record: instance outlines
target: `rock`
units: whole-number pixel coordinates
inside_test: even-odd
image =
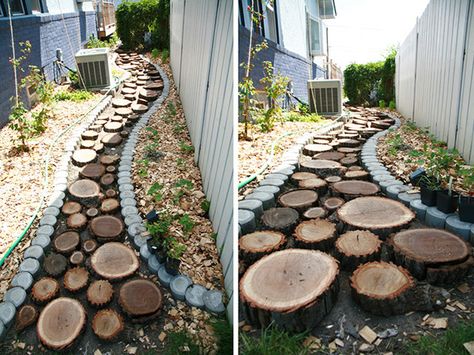
[[[224,312],[225,310],[225,306],[223,302],[223,295],[221,291],[215,290],[209,290],[204,293],[203,298],[204,304],[207,311],[213,313],[220,314]]]
[[[185,298],[185,294],[188,287],[192,285],[192,280],[188,277],[184,275],[176,275],[170,282],[170,286],[171,294],[172,292],[174,298],[180,300],[184,300]]]
[[[11,286],[14,287],[20,287],[27,291],[30,289],[33,283],[33,276],[28,272],[20,272],[14,276],[11,282]]]
[[[26,296],[27,296],[26,292],[23,288],[19,287],[12,287],[5,293],[4,297],[4,301],[6,302],[10,302],[17,308],[21,306],[24,302],[26,300]]]
[[[24,258],[31,258],[36,259],[39,261],[41,261],[42,260],[44,256],[44,252],[42,247],[38,245],[33,245],[31,246],[25,250],[24,254]]]
[[[40,264],[38,260],[36,259],[31,258],[27,258],[20,264],[19,268],[19,272],[27,272],[31,274],[32,276],[36,276],[37,274],[40,270]]]
[[[194,284],[187,289],[185,295],[185,299],[187,304],[192,307],[204,308],[204,304],[203,297],[204,293],[208,290],[206,288],[200,285],[196,284]]]
[[[172,275],[168,274],[166,270],[164,265],[160,267],[158,271],[158,278],[161,284],[165,287],[169,287],[172,277]]]
[[[372,352],[375,348],[375,346],[370,344],[363,343],[359,348],[359,351],[363,353],[365,353]]]
[[[162,266],[159,262],[155,255],[151,255],[148,259],[148,266],[149,268],[152,273],[156,274],[161,266]],[[147,244],[144,245],[147,246]],[[147,248],[148,250],[148,247]]]
[[[8,329],[12,323],[15,317],[16,309],[14,304],[10,302],[5,301],[0,303],[0,323],[1,323]]]

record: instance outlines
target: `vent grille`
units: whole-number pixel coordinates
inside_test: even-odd
[[[338,88],[334,87],[332,88],[312,88],[309,90],[310,96],[309,100],[310,102],[310,108],[311,112],[316,112],[325,115],[338,114],[341,109],[341,101],[339,92]]]
[[[105,61],[92,61],[88,62],[78,63],[78,68],[85,85],[87,88],[108,86],[109,85],[108,81],[107,70]]]

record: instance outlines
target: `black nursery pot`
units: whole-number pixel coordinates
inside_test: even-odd
[[[474,223],[474,196],[462,196],[462,194],[459,198],[459,219],[464,222],[473,223]]]
[[[437,209],[446,214],[455,212],[457,208],[459,195],[453,191],[450,196],[448,190],[438,190],[436,196],[436,205]]]
[[[161,264],[165,262],[167,258],[166,250],[163,248],[159,248],[156,253],[155,255],[159,263]]]
[[[180,262],[182,262],[178,259],[176,259],[168,257],[166,260],[165,267],[165,271],[166,269],[167,273],[173,276],[175,276],[179,274],[179,270]]]
[[[161,247],[160,246],[155,244],[153,240],[153,238],[151,238],[147,240],[147,244],[148,250],[152,255],[156,255],[156,254]]]
[[[437,190],[433,190],[429,189],[426,185],[422,184],[420,184],[420,189],[421,199],[422,203],[430,207],[435,206],[436,204]]]

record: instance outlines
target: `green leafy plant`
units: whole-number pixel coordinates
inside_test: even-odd
[[[324,121],[324,118],[314,113],[302,114],[298,112],[294,111],[289,111],[291,112],[285,113],[283,114],[283,118],[285,121],[292,122],[305,122],[318,123]]]
[[[203,209],[205,213],[209,213],[210,207],[210,202],[206,199],[202,201],[200,205],[202,209]]]
[[[147,195],[149,195],[153,196],[153,197],[156,202],[160,202],[162,200],[163,196],[161,189],[162,190],[164,186],[165,185],[158,183],[154,183],[149,189],[147,193]]]
[[[161,59],[162,63],[167,63],[169,58],[169,50],[167,49],[163,49],[161,53]]]
[[[393,111],[396,109],[396,105],[395,101],[391,100],[389,104],[389,108],[392,112]]]
[[[64,90],[56,93],[53,98],[56,101],[67,101],[80,102],[89,100],[94,97],[93,93],[90,92],[85,90]]]
[[[184,187],[189,190],[193,188],[194,184],[193,185],[192,181],[185,179],[179,179],[175,185],[175,187],[180,188],[180,187]]]
[[[385,100],[379,100],[379,107],[382,109],[386,107],[386,103]]]
[[[119,39],[116,33],[114,32],[109,38],[105,40],[101,40],[95,37],[94,34],[91,34],[86,44],[86,48],[111,48],[115,47],[118,43]]]
[[[179,242],[175,239],[171,239],[169,243],[167,245],[167,254],[170,258],[179,260],[186,250],[186,245],[183,244]]]
[[[179,223],[183,228],[184,233],[187,235],[191,232],[195,225],[195,223],[186,212],[178,221]]]
[[[157,48],[153,48],[151,52],[151,55],[153,59],[157,59],[158,58],[160,53],[158,49]]]
[[[461,166],[458,171],[458,175],[462,177],[462,184],[463,188],[467,191],[470,196],[474,195],[474,166]]]
[[[240,333],[240,349],[239,353],[243,355],[275,355],[292,354],[305,355],[311,353],[309,349],[303,345],[303,343],[307,335],[306,333],[302,333],[291,335],[284,331],[278,329],[278,328],[271,326],[263,330],[262,330],[258,338],[253,337],[248,335],[243,332]]]
[[[399,151],[403,151],[409,149],[409,147],[404,141],[400,134],[397,133],[386,140],[386,142],[388,146],[388,154],[392,156],[396,156]]]
[[[203,354],[203,347],[198,341],[194,339],[185,331],[177,331],[168,333],[166,346],[164,348],[164,355],[180,355],[184,354],[193,355],[199,355]],[[156,351],[153,352],[156,353]]]
[[[148,173],[149,159],[145,158],[137,161],[138,167],[138,173],[140,177],[144,177],[148,176]]]
[[[146,223],[146,227],[148,231],[152,237],[157,237],[168,238],[169,236],[169,230],[171,225],[173,221],[173,217],[168,213],[164,212],[161,212],[159,220],[152,223]]]
[[[180,141],[179,146],[180,150],[186,153],[190,153],[194,152],[194,147],[192,145],[188,145],[186,142],[182,141]]]

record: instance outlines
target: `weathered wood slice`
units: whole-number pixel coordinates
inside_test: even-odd
[[[138,86],[142,86],[146,85],[146,81],[144,80],[137,80],[136,83]]]
[[[310,208],[303,213],[303,217],[307,219],[313,219],[322,218],[326,217],[327,213],[325,209],[321,207],[313,207],[311,208]]]
[[[115,114],[123,117],[127,117],[127,116],[132,114],[133,112],[131,108],[129,107],[121,107],[123,108],[118,108],[115,110]]]
[[[353,270],[361,264],[371,261],[375,261],[380,259],[382,241],[376,235],[367,230],[356,230],[344,233],[335,241],[335,256],[341,263],[342,268],[349,270]]]
[[[241,257],[244,261],[250,264],[264,256],[281,249],[287,241],[285,235],[279,232],[271,231],[258,231],[242,236],[239,240],[239,249]]]
[[[80,147],[82,149],[93,149],[93,148],[95,145],[95,141],[87,140],[83,140],[82,142],[81,140]]]
[[[111,133],[121,132],[123,128],[123,124],[120,122],[108,122],[104,127],[104,132]]]
[[[132,104],[131,107],[134,113],[138,113],[139,114],[144,113],[148,110],[148,106],[147,106],[143,104]]]
[[[340,133],[336,136],[340,139],[355,139],[359,136],[358,133]]]
[[[95,121],[94,124],[102,126],[106,124],[108,122],[109,118],[110,117],[105,117],[104,119],[100,119]]]
[[[127,94],[134,93],[136,90],[137,85],[135,83],[131,82],[126,82],[125,84],[124,82],[124,87],[121,91],[122,94]],[[129,90],[125,88],[133,89],[134,90]]]
[[[101,176],[105,173],[105,168],[102,164],[96,163],[91,163],[93,164],[88,164],[86,165],[80,170],[79,175],[82,178],[95,180],[95,181],[99,180]]]
[[[95,123],[90,126],[89,125],[89,130],[95,131],[95,132],[99,133],[102,129],[102,125],[98,124]]]
[[[58,276],[62,275],[65,271],[67,267],[68,263],[68,261],[63,255],[55,253],[50,253],[49,255],[45,257],[45,259],[43,263],[43,268],[45,272],[49,275],[54,276]]]
[[[120,204],[118,200],[116,199],[110,198],[108,198],[102,201],[100,209],[102,213],[107,214],[111,214],[115,212],[120,208]]]
[[[329,140],[329,141],[333,139],[333,135],[325,134],[318,134],[314,136],[313,139],[320,139]]]
[[[291,179],[294,184],[298,185],[300,181],[307,179],[311,179],[318,178],[318,177],[316,174],[307,172],[296,172],[291,175]]]
[[[52,301],[42,310],[37,323],[37,335],[42,344],[51,349],[58,350],[64,349],[72,345],[74,341],[78,338],[86,323],[86,313],[80,302],[74,299],[65,297],[61,297]]]
[[[262,217],[262,222],[268,230],[275,230],[283,232],[284,234],[288,234],[292,233],[294,228],[298,222],[299,216],[298,212],[292,208],[288,208],[283,207],[279,208],[272,208],[265,211]]]
[[[369,179],[370,174],[367,171],[361,170],[360,166],[359,168],[355,170],[350,168],[354,168],[356,166],[353,166],[348,169],[348,170],[344,175],[344,179],[347,180],[361,180],[365,181]]]
[[[139,90],[139,97],[147,101],[153,101],[157,99],[158,97],[158,92],[154,90],[148,90],[143,88]]]
[[[139,80],[145,81],[150,80],[150,77],[147,75],[140,75],[136,78]]]
[[[331,189],[334,195],[343,197],[346,201],[360,196],[369,196],[377,194],[380,190],[379,186],[373,183],[357,180],[347,180],[345,181],[337,182],[332,185]]]
[[[339,176],[341,172],[342,165],[338,162],[331,160],[326,160],[320,159],[318,160],[310,160],[300,163],[300,167],[302,171],[310,172],[324,178],[328,176],[334,175]]]
[[[361,149],[360,147],[356,148],[346,147],[341,147],[337,149],[337,151],[345,154],[352,153],[356,153],[361,151]]]
[[[92,282],[88,288],[87,293],[87,299],[89,303],[93,306],[98,307],[102,307],[109,303],[112,299],[114,292],[113,288],[110,282],[106,280],[98,280],[93,282]]]
[[[71,255],[69,259],[70,263],[75,266],[78,266],[83,264],[85,260],[85,257],[83,252],[81,251],[74,251]]]
[[[303,150],[303,154],[311,157],[318,153],[327,152],[333,150],[333,147],[327,144],[308,144],[304,146]]]
[[[101,339],[107,341],[113,340],[123,331],[124,327],[123,319],[115,310],[111,309],[104,309],[98,311],[94,316],[92,322],[92,328],[95,334]]]
[[[87,218],[84,214],[80,213],[76,213],[69,216],[66,221],[66,224],[68,228],[81,231],[82,230],[87,226],[87,222],[88,222]]]
[[[91,254],[97,249],[98,245],[98,243],[93,239],[89,239],[85,241],[84,241],[82,245],[82,247],[83,251],[87,254]]]
[[[68,216],[76,213],[80,213],[82,208],[82,207],[78,202],[72,201],[68,201],[62,206],[61,211],[63,214]]]
[[[425,229],[412,229],[400,232],[393,236],[388,242],[393,251],[395,262],[407,268],[417,279],[424,279],[429,276],[432,283],[438,283],[435,274],[435,269],[447,265],[452,265],[461,264],[467,260],[471,254],[471,249],[464,240],[453,234],[444,230],[438,229],[427,228]],[[456,268],[443,270],[446,272],[456,272]],[[448,275],[447,274],[446,279],[457,279]],[[428,269],[430,267],[430,275],[427,275]],[[442,272],[438,276],[443,277]]]
[[[101,142],[107,147],[115,147],[121,144],[123,139],[122,138],[119,133],[107,133],[102,137]]]
[[[116,166],[112,165],[110,165],[106,167],[106,172],[109,173],[115,173],[117,170]]]
[[[470,271],[474,266],[474,257],[469,255],[468,259],[463,262],[452,265],[448,264],[434,267],[428,267],[426,270],[426,281],[432,284],[452,284],[460,281],[465,279],[469,275]]]
[[[327,152],[319,153],[313,156],[313,159],[332,160],[335,161],[339,161],[345,157],[345,154],[339,152],[331,151],[329,152]]]
[[[132,114],[126,119],[131,122],[135,122],[139,120],[138,119],[140,118],[140,115],[136,114]]]
[[[127,120],[127,118],[123,118],[122,116],[113,116],[110,121],[113,122],[123,123],[123,122]]]
[[[38,316],[38,312],[36,308],[32,305],[23,305],[18,311],[16,315],[15,330],[18,332],[20,332],[31,325],[37,320]]]
[[[332,184],[343,180],[342,179],[340,176],[329,176],[325,178],[325,180],[328,184]]]
[[[333,140],[328,144],[334,149],[338,148],[340,144],[338,140],[336,139]]]
[[[138,321],[142,317],[153,315],[161,310],[163,297],[161,291],[155,283],[149,280],[143,279],[136,279],[125,282],[120,288],[118,301],[123,311],[128,315]],[[136,296],[140,294],[140,298]]]
[[[71,292],[77,292],[83,289],[87,286],[89,278],[89,274],[87,270],[83,267],[76,267],[69,270],[65,273],[63,282],[65,289]]]
[[[299,332],[312,329],[329,313],[336,300],[339,289],[338,280],[339,269],[337,260],[320,251],[300,249],[288,249],[276,252],[264,257],[249,267],[240,281],[239,292],[245,317],[249,323],[264,328],[273,322],[279,327],[291,332]]]
[[[136,93],[131,93],[133,94],[125,94],[123,95],[124,99],[129,100],[131,102],[133,102],[136,98]]]
[[[313,142],[311,143],[315,144],[326,145],[330,143],[331,141],[331,139],[313,139]]]
[[[361,125],[350,123],[349,123],[345,125],[345,129],[349,131],[359,132],[361,130],[365,129],[366,127],[365,125]]]
[[[384,236],[392,232],[408,226],[408,224],[414,220],[415,215],[411,210],[401,203],[387,198],[374,196],[366,196],[357,198],[345,203],[342,207],[337,210],[337,215],[340,221],[344,223],[351,228],[358,229],[367,229],[379,235]]]
[[[80,167],[84,166],[97,160],[97,153],[92,149],[78,149],[73,153],[72,158],[71,158],[74,165]]]
[[[113,174],[108,173],[104,175],[103,175],[100,180],[101,185],[105,188],[108,188],[114,183],[115,179],[115,175]]]
[[[341,207],[345,202],[342,198],[336,197],[330,197],[325,200],[323,204],[324,208],[330,212],[330,213],[335,211]]]
[[[112,155],[104,155],[100,157],[100,163],[106,166],[109,166],[118,163],[119,159],[120,161],[120,157],[118,154],[114,154]]]
[[[105,193],[106,198],[113,198],[117,196],[117,191],[113,189],[107,189]]]
[[[155,82],[156,83],[151,83],[145,86],[144,88],[148,90],[152,90],[157,91],[162,90],[164,86],[162,82],[157,83]]]
[[[86,130],[81,134],[81,138],[84,140],[88,140],[95,141],[98,137],[98,133],[96,131],[90,130]]]
[[[34,284],[31,291],[31,296],[34,302],[41,304],[48,302],[54,298],[58,295],[60,290],[60,286],[58,281],[50,277],[43,277]]]
[[[355,148],[359,146],[360,144],[360,142],[358,140],[354,139],[339,139],[339,146],[342,147],[346,147]]]
[[[131,101],[125,99],[115,98],[113,98],[111,104],[112,102],[112,106],[116,108],[123,107],[128,107],[131,105]],[[123,93],[123,90],[122,91]]]
[[[121,137],[123,138],[127,138],[129,136],[129,132],[124,130],[120,132]]]
[[[106,215],[93,218],[89,224],[89,228],[91,232],[98,240],[103,242],[112,241],[119,239],[123,233],[124,229],[124,224],[122,220],[114,216]]]
[[[104,278],[110,280],[119,280],[130,276],[138,270],[139,266],[139,261],[133,250],[122,243],[116,242],[109,242],[99,247],[94,253],[91,258],[91,266],[95,273]]]
[[[84,205],[89,207],[93,206],[97,204],[100,191],[100,188],[98,184],[92,180],[88,179],[81,179],[71,184],[68,189],[72,199],[75,201],[79,202]]]
[[[297,226],[293,235],[295,239],[295,243],[297,247],[308,249],[318,249],[324,251],[326,251],[332,248],[337,237],[335,224],[323,219],[314,219],[312,220],[304,221]]]
[[[343,157],[339,162],[343,165],[349,167],[353,165],[357,164],[358,160],[356,157]]]
[[[315,178],[311,179],[306,179],[299,182],[299,188],[304,189],[311,189],[316,191],[319,195],[323,195],[326,193],[328,185],[326,181],[322,179],[318,178]]]
[[[88,208],[86,212],[86,216],[89,218],[93,218],[97,216],[98,216],[99,212],[100,211],[96,208]]]
[[[295,189],[281,194],[278,198],[278,202],[282,207],[286,207],[293,208],[299,211],[304,212],[306,209],[316,205],[318,198],[318,194],[316,191],[308,189]]]
[[[68,255],[72,253],[76,249],[80,242],[80,236],[78,232],[72,231],[67,231],[55,237],[53,241],[53,245],[56,251],[62,254],[66,254]]]
[[[384,120],[379,120],[381,121],[372,121],[370,124],[371,127],[373,127],[381,129],[388,129],[391,125],[391,123]]]

